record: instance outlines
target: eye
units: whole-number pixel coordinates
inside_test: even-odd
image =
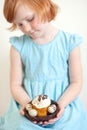
[[[30,22],[34,20],[34,16],[25,20],[28,22]]]
[[[20,27],[24,24],[21,23],[17,25],[19,26]]]

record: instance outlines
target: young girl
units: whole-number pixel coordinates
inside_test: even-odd
[[[25,34],[19,37],[10,37],[10,43],[12,44],[11,49],[11,92],[13,97],[11,100],[10,105],[8,111],[4,116],[5,117],[0,118],[0,130],[45,130],[43,129],[50,130],[87,130],[87,114],[78,96],[81,90],[82,84],[82,71],[80,55],[80,50],[79,45],[82,41],[81,37],[75,34],[71,34],[58,29],[50,22],[55,18],[58,10],[57,4],[56,6],[51,0],[5,0],[4,9],[4,15],[7,21],[13,25],[9,28],[13,30],[18,28]],[[57,118],[52,119],[48,121],[38,123],[29,121],[24,115],[24,111],[25,105],[33,99],[39,94],[47,94],[50,98],[58,103],[60,110],[56,117]]]

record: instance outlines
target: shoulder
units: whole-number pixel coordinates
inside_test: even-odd
[[[16,36],[10,37],[10,39],[9,40],[12,45],[15,44],[19,44],[21,42],[22,45],[24,42],[24,38],[25,40],[26,35],[21,35],[23,36]]]
[[[82,43],[83,39],[81,35],[74,33],[67,32],[62,30],[60,30],[60,38],[63,46],[66,47],[67,51],[71,52],[69,51],[71,51],[81,43]]]
[[[26,35],[21,35],[23,36],[18,36],[10,37],[9,41],[14,48],[19,52],[21,52],[21,51],[23,47],[27,42],[28,40],[29,42],[29,37]]]
[[[77,40],[82,41],[83,39],[81,35],[76,33],[69,32],[62,30],[58,31],[60,32],[60,36],[63,38],[65,39],[63,40],[69,41],[73,40]]]

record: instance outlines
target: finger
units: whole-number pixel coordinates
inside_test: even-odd
[[[47,122],[44,122],[43,125],[52,124],[58,119],[56,118],[57,119],[52,119]]]
[[[47,121],[42,122],[45,124],[46,124],[49,122]]]
[[[37,123],[41,125],[44,123],[40,121],[40,122]]]
[[[33,121],[34,124],[37,124],[42,125],[44,123],[40,121],[41,122]]]
[[[53,122],[57,120],[58,117],[57,116],[54,118],[49,120],[49,122]]]
[[[32,122],[36,124],[38,122],[34,121]]]
[[[24,112],[21,108],[20,113],[22,115],[24,115]]]
[[[50,121],[44,121],[42,125],[45,126],[51,123],[48,122]]]
[[[60,119],[63,114],[63,112],[59,112],[57,116],[58,119]]]
[[[55,122],[50,122],[48,123],[43,123],[42,126],[45,126],[49,124],[53,124]]]
[[[47,121],[44,121],[42,125],[45,126],[49,124]]]

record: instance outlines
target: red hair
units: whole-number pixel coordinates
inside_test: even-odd
[[[50,21],[54,19],[56,17],[58,9],[58,6],[55,4],[50,0],[5,0],[3,12],[4,12],[4,15],[6,19],[9,23],[12,23],[12,25],[10,29],[13,30],[17,29],[16,28],[16,26],[13,21],[16,14],[17,8],[20,4],[22,4],[29,7],[30,8],[36,11],[39,16],[41,19],[42,20],[46,21],[46,20]]]

